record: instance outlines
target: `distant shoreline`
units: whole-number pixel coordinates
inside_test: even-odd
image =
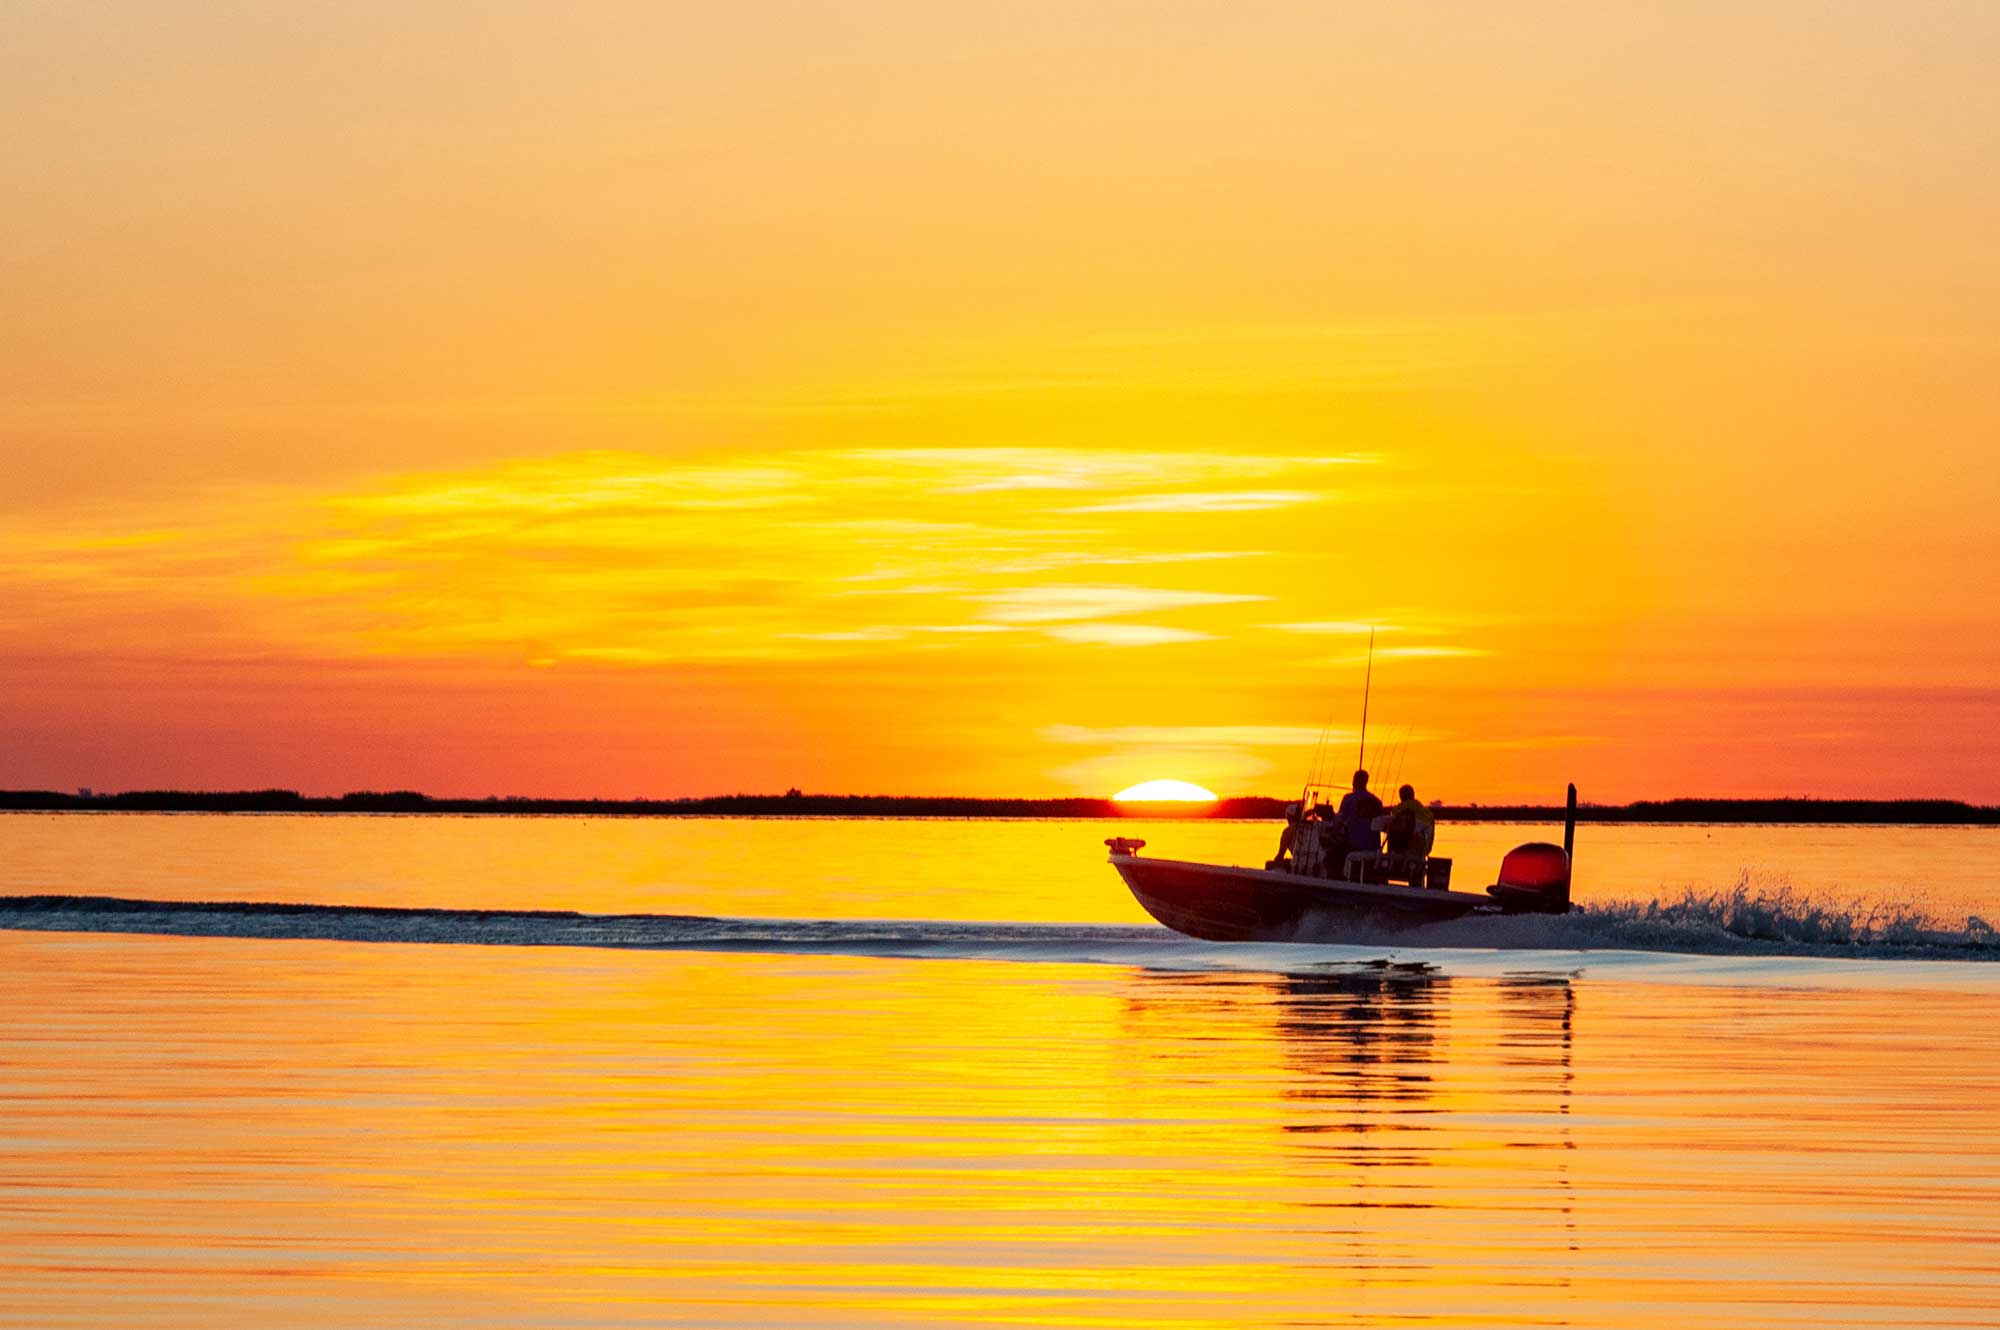
[[[533,816],[681,817],[807,817],[1085,819],[1281,820],[1286,801],[1262,797],[1226,799],[1207,806],[1119,804],[1107,799],[1011,799],[947,797],[738,794],[674,800],[631,799],[433,798],[413,791],[355,792],[339,796],[306,796],[287,790],[217,792],[141,791],[89,795],[27,790],[0,792],[0,811],[85,812],[338,813]],[[1947,800],[1679,799],[1611,806],[1583,804],[1577,820],[1590,823],[1786,823],[1840,825],[2000,825],[2000,808]],[[1457,822],[1559,822],[1564,815],[1561,805],[1471,805],[1442,807],[1440,817]]]

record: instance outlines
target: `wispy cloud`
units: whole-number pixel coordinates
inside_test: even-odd
[[[1364,639],[1375,638],[1372,655],[1381,660],[1417,660],[1485,657],[1493,653],[1487,647],[1449,640],[1471,626],[1495,623],[1492,619],[1444,616],[1405,609],[1385,610],[1375,617],[1283,622],[1263,625],[1272,630],[1297,636],[1346,638],[1352,645],[1351,650],[1311,662],[1318,666],[1345,666],[1364,662],[1370,657]]]
[[[1246,526],[1268,547],[1240,549],[1182,544],[1156,513],[1242,513],[1316,498],[1318,479],[1368,464],[1367,459],[1107,449],[800,449],[744,458],[596,451],[514,460],[449,472],[410,472],[330,493],[264,489],[39,522],[0,533],[0,630],[16,645],[27,632],[143,651],[169,623],[178,640],[219,658],[268,654],[682,665],[944,650],[1007,652],[1030,639],[1081,646],[1154,646],[1219,639],[1209,613],[1271,599],[1289,585],[1278,571],[1259,578],[1233,566],[1250,559],[1286,559],[1286,533]],[[1169,587],[1125,583],[1107,575],[1118,569],[1176,569]],[[1090,493],[1085,512],[1050,512],[1050,490]]]
[[[1264,626],[1273,630],[1300,635],[1365,636],[1372,631],[1378,634],[1406,634],[1418,636],[1437,636],[1477,628],[1493,627],[1511,621],[1487,614],[1445,613],[1406,606],[1374,606],[1345,618],[1273,623]]]
[[[1066,550],[1014,559],[989,565],[988,571],[997,576],[1016,576],[1078,568],[1130,567],[1168,565],[1271,557],[1273,552],[1256,550],[1210,551],[1170,551],[1147,553],[1096,553],[1079,550]]]
[[[1151,588],[1132,586],[1049,585],[1011,588],[977,597],[990,607],[989,617],[996,622],[1034,624],[1089,619],[1183,608],[1252,602],[1269,599],[1263,595]]]
[[[1171,487],[1277,479],[1299,482],[1330,478],[1339,470],[1376,465],[1380,459],[1370,454],[1307,456],[1281,453],[1007,447],[958,448],[845,449],[828,455],[848,465],[853,483],[861,486],[902,477],[928,477],[943,495],[1003,495],[1072,491],[1145,491]]]
[[[1296,490],[1239,490],[1220,491],[1140,494],[1096,504],[1068,508],[1061,511],[1078,514],[1105,513],[1224,513],[1262,511],[1323,501],[1331,496],[1324,493]]]
[[[1212,634],[1187,629],[1153,625],[1085,623],[1056,626],[1045,630],[1048,636],[1070,643],[1126,647],[1173,644],[1212,640]]]
[[[784,638],[795,640],[831,642],[883,642],[899,640],[906,635],[904,630],[887,626],[833,630],[817,632],[789,632],[778,634]]]
[[[1269,624],[1265,626],[1288,633],[1321,635],[1366,635],[1372,632],[1386,633],[1399,631],[1398,626],[1389,622],[1381,624],[1352,620],[1335,620]]]
[[[1086,477],[1073,474],[1063,475],[1028,473],[1020,473],[948,488],[945,492],[959,494],[975,494],[1011,491],[1058,491],[1088,488],[1092,482]]]
[[[1378,646],[1374,652],[1376,659],[1441,659],[1486,657],[1492,654],[1490,650],[1478,647],[1435,644],[1415,646]],[[1358,653],[1325,658],[1318,663],[1329,665],[1347,665],[1360,663],[1368,659],[1366,651]]]

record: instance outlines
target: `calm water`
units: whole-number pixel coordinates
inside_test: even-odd
[[[1951,944],[1909,961],[1894,945],[1796,945],[1715,927],[1635,933],[1630,905],[1580,917],[1571,930],[1469,951],[1434,935],[1369,946],[1236,948],[1187,943],[1146,925],[1101,857],[1105,824],[0,816],[0,891],[225,901],[718,915],[759,922],[622,924],[449,916],[440,935],[613,945],[466,945],[313,939],[275,912],[17,912],[0,933],[0,1326],[1928,1326],[2000,1325],[2000,965],[1967,915],[2000,916],[2000,835],[1960,830],[1585,828],[1578,897],[1627,902],[1737,887],[1805,919],[1813,896],[1897,912],[1917,900]],[[1172,857],[1261,860],[1270,827],[1167,823],[1138,832]],[[1467,884],[1530,829],[1469,826],[1450,833]],[[309,924],[345,936],[396,936],[412,922],[334,913]]]
[[[0,813],[0,893],[56,892],[169,898],[507,909],[646,911],[779,918],[1151,923],[1105,864],[1103,840],[1113,834],[1142,836],[1159,857],[1261,865],[1276,848],[1275,824],[1231,822],[664,819]],[[1747,873],[1759,887],[1791,886],[1842,903],[1913,905],[1954,923],[1979,910],[2000,918],[2000,827],[1584,827],[1578,832],[1576,896],[1581,901],[1650,899],[1729,887]],[[1476,890],[1491,880],[1504,850],[1529,839],[1560,839],[1560,827],[1450,823],[1439,829],[1439,852],[1455,857],[1455,886]]]

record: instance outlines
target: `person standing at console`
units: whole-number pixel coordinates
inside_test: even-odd
[[[1368,790],[1369,774],[1366,770],[1358,770],[1354,773],[1352,790],[1344,796],[1338,808],[1338,814],[1345,827],[1347,848],[1350,853],[1380,853],[1381,843],[1373,821],[1383,813],[1383,803]]]

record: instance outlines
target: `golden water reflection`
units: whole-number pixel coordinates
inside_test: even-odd
[[[1552,973],[1471,979],[1394,966],[1295,975],[1158,973],[1110,966],[0,933],[0,965],[13,979],[0,1044],[0,1326],[1237,1326],[1450,1325],[1727,1326],[1988,1324],[2000,1291],[2000,1036],[1948,994],[1649,986]]]
[[[43,893],[384,906],[679,913],[793,919],[889,919],[1152,923],[1105,862],[1102,821],[290,815],[0,814],[0,894]],[[1836,901],[1919,907],[1949,922],[2000,911],[2000,827],[1681,826],[1589,825],[1578,831],[1578,900],[1678,898],[1688,889],[1725,891],[1746,873],[1761,886],[1786,885]],[[1275,823],[1200,821],[1120,823],[1116,829],[1148,840],[1148,854],[1194,861],[1262,865],[1277,843]],[[1560,836],[1560,826],[1453,822],[1439,832],[1463,886],[1489,882],[1505,850],[1523,841]]]

